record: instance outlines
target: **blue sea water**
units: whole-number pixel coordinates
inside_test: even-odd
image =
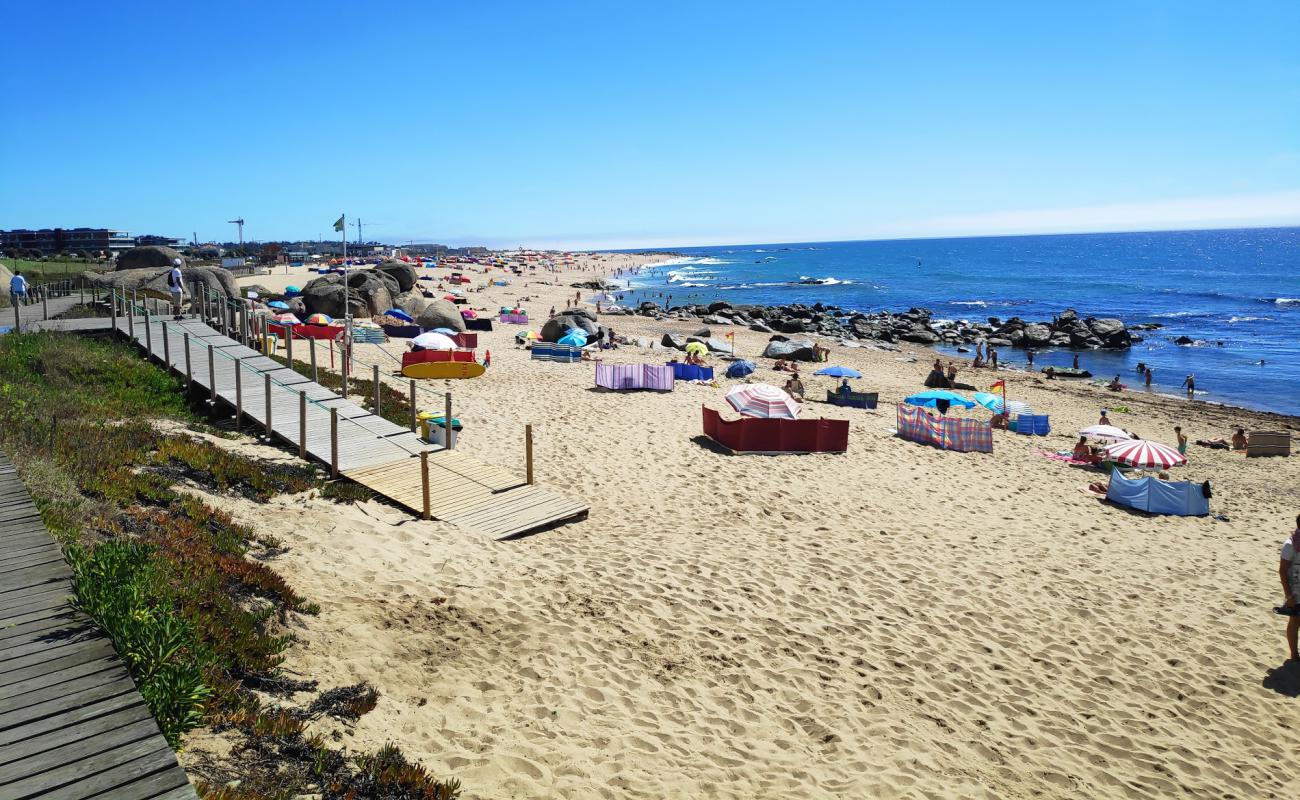
[[[1197,398],[1300,416],[1300,228],[1253,229],[747,245],[677,249],[671,263],[632,278],[626,300],[652,299],[677,305],[725,300],[734,304],[824,303],[865,312],[926,307],[939,319],[981,320],[991,316],[1041,321],[1072,307],[1082,316],[1119,317],[1127,323],[1162,323],[1128,352],[1082,351],[1080,365],[1107,379],[1117,373],[1130,387],[1142,384],[1134,369],[1139,360],[1154,367],[1153,390],[1174,394],[1188,373],[1196,374]],[[1069,364],[1072,352],[1036,352],[1036,367]],[[1000,350],[1003,362],[1024,363],[1024,350]],[[1196,345],[1175,345],[1173,338],[1191,336]]]

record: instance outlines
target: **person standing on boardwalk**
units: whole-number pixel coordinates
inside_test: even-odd
[[[1288,617],[1286,632],[1290,661],[1300,661],[1300,651],[1297,646],[1300,635],[1300,603],[1297,599],[1300,594],[1300,513],[1296,518],[1296,529],[1282,544],[1279,573],[1284,591],[1284,604],[1274,609],[1275,612]]]
[[[183,276],[180,268],[182,263],[181,259],[177,258],[173,260],[168,280],[171,296],[174,320],[179,321],[183,319],[181,312],[183,297]]]
[[[21,270],[17,270],[11,279],[10,286],[10,296],[11,302],[15,307],[26,304],[28,292],[28,284],[25,278],[22,274]]]

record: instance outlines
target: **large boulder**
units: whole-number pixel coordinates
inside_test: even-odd
[[[406,312],[414,318],[429,305],[429,301],[417,288],[412,290],[404,291],[393,297],[394,307]]]
[[[770,341],[761,356],[767,358],[815,362],[817,358],[813,343],[808,340],[788,340],[784,341]]]
[[[762,323],[756,322],[749,326],[750,330],[762,333],[772,333],[773,329]]]
[[[370,311],[365,301],[357,290],[349,290],[344,286],[342,276],[337,274],[329,274],[308,282],[302,289],[301,297],[308,313],[321,313],[334,317],[341,318],[350,313],[354,316],[365,316]]]
[[[357,293],[365,304],[370,316],[378,315],[394,307],[394,296],[400,293],[398,282],[388,274],[375,270],[366,270],[350,273],[347,277],[347,286]]]
[[[390,261],[379,265],[376,270],[385,274],[392,278],[398,284],[398,293],[403,293],[409,291],[416,285],[418,278],[418,271],[409,264],[397,261]]]
[[[90,284],[104,288],[112,288],[128,293],[134,290],[139,294],[162,298],[170,298],[169,278],[170,267],[159,268],[120,270],[106,273],[87,272],[82,275]],[[219,267],[182,267],[182,276],[187,294],[195,295],[206,290],[209,296],[237,297],[241,293],[230,272]]]
[[[703,317],[702,322],[711,325],[729,325],[733,324],[733,320],[720,315],[710,315]]]
[[[1025,326],[1023,330],[1024,341],[1025,347],[1041,347],[1047,345],[1052,338],[1052,331],[1048,326],[1040,323],[1033,323]]]
[[[941,337],[932,331],[922,328],[913,328],[898,334],[898,338],[910,342],[922,344],[932,344],[938,342]]]
[[[138,269],[170,269],[174,264],[174,259],[183,259],[180,253],[173,248],[161,246],[142,246],[129,249],[121,253],[117,258],[116,267],[118,271]]]
[[[571,329],[580,329],[587,333],[589,338],[597,336],[601,328],[596,322],[594,314],[584,309],[569,309],[556,315],[543,324],[540,334],[543,341],[554,342],[561,338]]]
[[[458,331],[466,330],[465,323],[458,307],[453,303],[444,299],[437,299],[429,302],[415,317],[416,323],[425,329],[446,328]]]
[[[687,343],[685,338],[675,334],[669,333],[664,333],[661,342],[662,346],[679,350],[684,350]]]

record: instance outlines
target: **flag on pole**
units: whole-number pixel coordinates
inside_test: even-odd
[[[725,334],[725,338],[729,340],[734,340],[735,336],[734,332],[729,332]]]
[[[1005,389],[1005,380],[999,380],[993,384],[989,388],[990,393],[1000,388]]]
[[[341,215],[337,221],[335,222],[333,227],[336,232],[342,232],[345,228],[345,216]]]

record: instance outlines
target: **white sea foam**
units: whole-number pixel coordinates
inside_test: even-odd
[[[1288,298],[1280,297],[1273,300],[1274,303],[1280,305],[1300,305],[1300,298]]]
[[[845,285],[855,283],[851,280],[841,280],[833,277],[819,278],[814,278],[807,276],[799,276],[799,283],[806,285]]]
[[[1261,321],[1271,321],[1272,317],[1254,316],[1232,316],[1226,321],[1230,324],[1233,324],[1242,322]]]

